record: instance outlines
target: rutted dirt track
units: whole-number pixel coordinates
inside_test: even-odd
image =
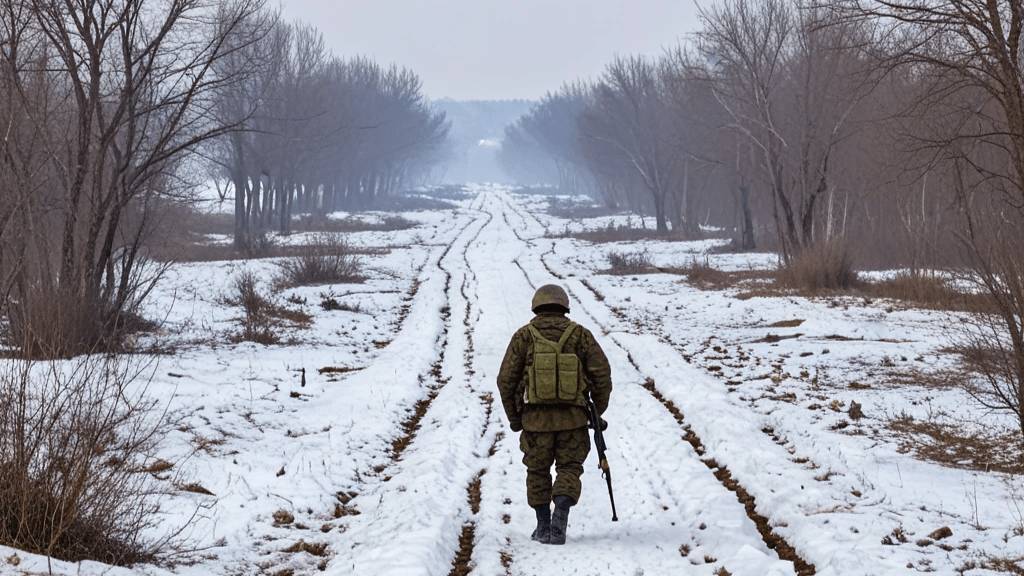
[[[607,574],[635,574],[639,570],[708,573],[723,567],[739,575],[746,558],[765,557],[773,573],[814,573],[797,558],[797,571],[790,563],[771,559],[772,550],[789,551],[780,539],[763,538],[749,499],[737,498],[737,484],[720,472],[718,476],[702,459],[695,446],[681,438],[676,417],[643,385],[648,380],[630,363],[628,353],[609,338],[602,338],[615,368],[617,386],[613,402],[616,406],[608,416],[618,425],[610,439],[622,522],[612,525],[603,481],[589,461],[584,478],[583,504],[574,511],[571,536],[576,558],[586,558],[583,567],[564,563],[558,549],[529,542],[533,511],[525,505],[524,478],[516,435],[496,435],[486,464],[466,489],[472,519],[465,523],[450,574],[502,574],[571,573],[590,564]],[[474,306],[480,306],[470,333],[475,346],[469,365],[478,386],[493,390],[497,368],[510,334],[529,318],[528,302],[534,286],[561,277],[542,262],[545,240],[533,238],[525,230],[536,229],[540,222],[517,209],[512,199],[501,191],[484,192],[481,207],[491,216],[465,254],[468,276],[477,279]],[[600,334],[602,327],[575,302],[573,316]],[[702,498],[690,497],[678,487],[688,485]],[[495,416],[487,419],[502,428],[506,421]],[[680,483],[679,474],[693,477]],[[718,495],[707,502],[707,493]]]
[[[419,379],[423,394],[385,444],[386,459],[360,474],[359,486],[338,492],[332,521],[322,525],[305,518],[309,534],[291,532],[299,554],[316,556],[316,562],[266,563],[269,574],[288,565],[290,573],[467,575],[560,574],[814,574],[814,570],[757,514],[752,497],[721,467],[704,456],[701,441],[687,425],[678,409],[665,399],[594,310],[594,298],[579,298],[580,285],[548,263],[549,245],[536,218],[519,208],[505,191],[484,189],[470,206],[475,216],[427,261],[443,284],[443,302],[426,302],[412,293],[407,302],[408,307],[436,306],[444,320],[432,365]],[[529,540],[534,515],[525,502],[525,476],[516,434],[509,434],[494,380],[510,334],[531,317],[528,304],[535,286],[558,279],[568,285],[573,299],[573,317],[598,334],[613,365],[615,384],[608,437],[621,522],[611,523],[606,490],[592,454],[585,467],[583,499],[570,520],[570,556],[564,548],[539,545]],[[418,328],[405,322],[399,329],[405,332]]]
[[[694,451],[722,485],[734,494],[738,501],[742,503],[749,518],[755,525],[765,544],[778,554],[780,558],[793,563],[796,573],[801,576],[808,576],[816,573],[815,566],[803,558],[789,542],[773,530],[769,521],[765,516],[757,512],[755,499],[746,488],[733,478],[727,467],[717,462],[712,458],[706,457],[703,441],[686,422],[684,415],[676,405],[664,397],[657,387],[655,380],[645,375],[643,386],[672,416],[682,429],[684,440],[691,445]],[[553,268],[547,258],[554,250],[553,242],[551,248],[540,254],[538,260],[548,274],[560,282],[566,280],[567,275]],[[620,319],[624,319],[621,312],[604,304],[604,298],[583,278],[580,283],[594,296],[594,300],[606,309],[612,315]],[[526,219],[530,219],[543,229],[543,224],[532,214],[516,207],[512,201],[506,198],[504,204],[506,208],[515,211],[517,217],[525,223]],[[615,346],[626,352],[629,363],[639,373],[644,373],[627,348],[617,340],[610,338]],[[569,286],[571,296],[575,301],[580,302]],[[607,334],[610,330],[602,325],[602,330]]]

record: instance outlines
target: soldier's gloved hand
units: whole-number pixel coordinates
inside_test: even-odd
[[[511,430],[514,432],[519,432],[523,430],[522,423],[519,421],[511,421],[510,424]]]
[[[608,429],[608,422],[603,418],[600,418],[600,422],[601,430],[602,432]],[[593,428],[592,424],[588,424],[588,427]]]

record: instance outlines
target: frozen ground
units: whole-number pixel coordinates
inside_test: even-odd
[[[285,345],[232,344],[241,312],[222,298],[231,282],[244,268],[270,279],[272,261],[209,262],[176,266],[151,302],[150,316],[166,318],[159,341],[175,353],[159,357],[151,390],[166,404],[175,424],[161,458],[178,463],[162,477],[173,494],[165,500],[161,526],[168,531],[197,513],[187,537],[198,552],[176,567],[113,568],[90,563],[66,564],[0,547],[0,573],[233,575],[237,574],[512,575],[795,574],[798,568],[774,551],[779,543],[823,575],[935,573],[981,575],[996,572],[968,567],[988,557],[1024,557],[1024,521],[1016,503],[1022,487],[1017,477],[938,466],[907,454],[885,424],[892,417],[944,414],[972,421],[978,417],[957,388],[897,383],[896,374],[935,371],[950,363],[944,333],[956,316],[863,302],[793,298],[738,299],[735,291],[700,291],[672,275],[613,276],[602,274],[608,251],[647,251],[659,266],[683,265],[696,256],[730,271],[771,266],[770,255],[708,255],[712,242],[643,242],[596,246],[550,235],[626,221],[623,216],[568,222],[544,214],[544,200],[482,185],[457,210],[409,214],[421,225],[408,231],[354,233],[353,244],[387,249],[381,255],[364,257],[370,278],[362,284],[298,288],[281,293],[314,316],[310,327],[287,330]],[[517,435],[508,431],[493,382],[510,334],[529,319],[528,303],[534,287],[554,280],[567,286],[573,299],[573,318],[595,330],[612,362],[615,381],[608,436],[620,521],[612,524],[606,494],[593,455],[585,467],[583,500],[570,519],[570,544],[561,548],[533,544]],[[323,311],[321,294],[332,294],[354,311]],[[848,415],[853,400],[862,405],[863,418]],[[945,526],[953,535],[936,540],[928,535]],[[212,494],[182,490],[193,482]],[[17,553],[18,567],[2,560]]]

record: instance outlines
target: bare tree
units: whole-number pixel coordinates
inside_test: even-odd
[[[223,63],[231,72],[249,70],[246,81],[226,87],[219,95],[217,106],[226,117],[241,118],[242,129],[224,136],[212,150],[217,166],[229,176],[235,192],[235,247],[249,249],[255,240],[275,226],[280,233],[289,233],[293,214],[320,214],[341,208],[356,209],[368,207],[384,196],[395,194],[436,162],[449,128],[445,116],[426,103],[418,75],[397,66],[383,67],[363,57],[344,61],[328,54],[320,33],[314,28],[265,17],[249,23],[250,28],[269,28],[268,41],[250,47],[250,55]],[[252,59],[258,63],[254,69],[245,63]]]
[[[668,203],[677,176],[676,171],[681,160],[668,141],[668,131],[664,123],[666,109],[656,63],[642,57],[618,58],[607,66],[604,76],[594,87],[591,104],[581,118],[581,133],[584,138],[598,141],[625,159],[650,195],[659,232],[668,232]]]
[[[826,26],[824,11],[787,0],[756,2],[749,0],[730,0],[701,11],[704,27],[699,34],[702,50],[714,62],[717,78],[715,94],[732,119],[731,126],[749,139],[759,152],[773,200],[773,212],[784,262],[788,262],[815,243],[822,231],[816,225],[822,200],[832,194],[836,187],[834,167],[839,146],[847,139],[851,130],[850,116],[872,91],[876,79],[871,76],[872,67],[855,48],[870,41],[862,28],[850,22]]]
[[[966,343],[968,363],[983,375],[988,385],[973,392],[988,406],[1015,412],[1024,435],[1024,298],[1024,272],[1019,265],[1024,236],[1024,86],[1022,82],[1021,49],[1024,12],[1019,2],[999,2],[980,0],[880,0],[876,1],[840,0],[829,6],[838,19],[845,22],[867,23],[882,31],[889,42],[876,46],[876,56],[891,72],[908,70],[924,87],[920,106],[910,112],[928,111],[914,133],[919,149],[929,153],[928,170],[946,170],[964,222],[959,236],[974,278],[991,297],[997,314],[980,314],[978,328],[970,333]]]
[[[10,327],[17,342],[28,342],[28,353],[48,355],[70,354],[113,343],[110,337],[120,331],[134,309],[152,286],[153,270],[147,271],[143,247],[153,205],[160,197],[174,197],[182,192],[177,172],[180,161],[201,143],[237,128],[219,121],[212,113],[216,89],[236,79],[214,73],[215,64],[237,50],[227,39],[253,14],[262,9],[262,0],[236,0],[220,4],[215,12],[200,0],[173,0],[157,12],[137,2],[88,0],[73,5],[55,0],[5,0],[0,11],[0,25],[10,33],[2,61],[9,95],[25,124],[21,136],[31,131],[30,146],[17,141],[4,160],[15,170],[15,184],[34,183],[28,187],[3,189],[3,196],[14,199],[15,218],[26,233],[11,251],[22,256],[10,305]]]

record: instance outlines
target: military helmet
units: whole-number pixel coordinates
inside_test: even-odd
[[[539,307],[546,305],[557,305],[563,307],[567,312],[570,308],[568,295],[562,287],[552,284],[548,284],[537,289],[533,297],[532,302],[531,309],[536,312]]]

